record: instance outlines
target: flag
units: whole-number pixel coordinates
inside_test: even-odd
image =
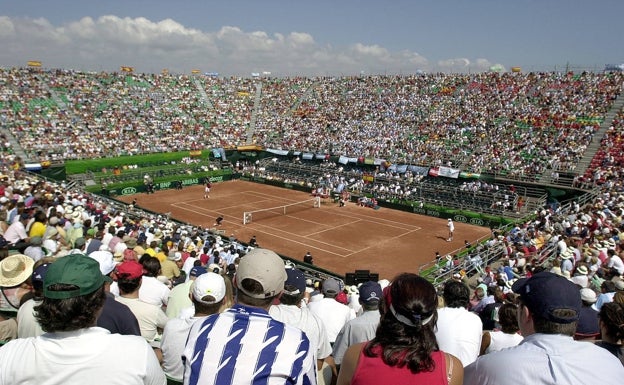
[[[439,167],[439,171],[438,175],[441,176],[452,178],[458,178],[460,173],[460,169],[455,169],[448,167]]]

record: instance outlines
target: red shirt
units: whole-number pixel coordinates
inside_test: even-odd
[[[435,366],[432,372],[421,372],[414,374],[405,366],[400,368],[386,365],[381,358],[381,347],[377,346],[374,350],[378,357],[368,357],[364,355],[364,348],[360,354],[358,363],[351,381],[351,385],[377,385],[381,383],[388,384],[411,384],[448,385],[445,356],[442,351],[435,351],[431,353]]]

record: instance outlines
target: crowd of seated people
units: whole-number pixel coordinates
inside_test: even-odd
[[[476,173],[496,173],[518,178],[535,178],[550,170],[573,170],[616,97],[621,93],[622,74],[570,73],[482,73],[461,75],[427,74],[401,76],[263,78],[249,79],[165,74],[111,73],[89,73],[66,70],[0,69],[0,118],[27,153],[37,160],[58,160],[253,144],[270,148],[359,157],[370,157],[430,166],[449,166]]]
[[[583,175],[580,175],[575,181],[576,186],[589,186],[604,185],[607,189],[613,184],[615,180],[621,177],[620,171],[624,162],[624,158],[622,154],[624,153],[624,109],[617,114],[612,123],[601,140],[599,149],[592,159],[591,163]]]
[[[32,175],[9,169],[11,155],[4,158],[0,180],[0,286],[9,300],[0,301],[2,341],[40,336],[44,331],[33,326],[34,319],[24,312],[33,305],[27,301],[41,301],[41,293],[27,288],[37,286],[46,267],[70,255],[85,254],[98,261],[102,272],[115,278],[108,295],[127,306],[137,320],[137,328],[112,332],[141,335],[153,348],[168,379],[182,381],[184,365],[171,356],[178,345],[183,348],[186,338],[170,334],[175,323],[192,323],[206,315],[194,296],[194,282],[204,274],[218,274],[229,284],[214,292],[226,298],[217,311],[225,311],[236,301],[230,283],[241,260],[251,249],[241,242],[209,233],[198,227],[172,221],[165,216],[132,210],[132,214],[121,204],[75,190],[68,190],[61,184],[45,181]],[[621,350],[617,342],[618,329],[609,323],[623,305],[619,302],[624,295],[624,265],[621,258],[624,242],[624,187],[619,179],[610,189],[604,185],[595,200],[584,205],[573,203],[566,207],[549,206],[538,212],[536,217],[505,232],[496,232],[481,249],[501,249],[501,257],[496,261],[485,261],[472,253],[470,263],[481,264],[476,287],[469,284],[470,275],[455,276],[437,293],[449,309],[439,313],[463,311],[475,320],[475,342],[445,338],[445,333],[458,333],[449,329],[440,320],[436,336],[443,350],[462,359],[455,364],[467,367],[481,355],[495,354],[501,348],[500,339],[509,340],[505,347],[515,346],[522,339],[506,311],[511,306],[510,314],[516,314],[517,294],[512,289],[519,278],[535,276],[545,269],[575,284],[584,301],[594,304],[605,325],[603,341],[614,355]],[[290,287],[288,277],[284,288],[301,295],[297,306],[305,313],[324,301],[337,301],[348,315],[339,326],[331,316],[316,315],[319,341],[324,341],[330,328],[340,331],[336,340],[348,337],[357,322],[349,323],[370,311],[371,285],[349,285],[333,278],[315,279],[298,276],[297,287]],[[330,349],[317,352],[320,383],[340,373],[341,368],[334,366]],[[13,277],[14,261],[23,264],[31,281],[8,287],[1,283]],[[450,286],[460,284],[465,295],[465,307],[455,307]],[[574,338],[601,338],[599,333],[588,335],[581,332],[588,324],[579,322],[576,331],[570,331]],[[390,301],[381,291],[393,283],[384,277],[375,292],[377,298]],[[128,292],[128,279],[141,279],[141,286],[134,292]],[[149,318],[136,310],[136,301],[153,310]],[[554,248],[552,255],[543,261],[542,252]],[[15,238],[19,227],[25,231],[23,238]],[[293,263],[284,263],[286,271],[294,269]],[[467,322],[459,334],[470,332]],[[12,308],[13,298],[20,304]]]
[[[380,78],[298,79],[266,82],[261,94],[273,95],[268,101],[261,98],[262,109],[257,110],[264,144],[318,152],[320,133],[337,153],[361,152],[374,157],[408,157],[423,153],[423,160],[445,164],[451,159],[477,169],[536,173],[547,167],[574,167],[596,127],[597,120],[580,120],[571,115],[599,118],[619,91],[621,76],[530,74],[514,77],[512,75],[478,75]],[[534,302],[521,301],[530,294],[513,282],[526,277],[538,277],[544,269],[574,285],[585,307],[595,308],[594,321],[600,316],[599,333],[586,333],[580,328],[594,325],[579,322],[565,334],[574,338],[603,338],[599,345],[622,360],[624,306],[624,176],[621,173],[618,153],[607,151],[621,143],[622,115],[616,119],[603,140],[604,155],[599,155],[589,174],[598,192],[592,201],[546,206],[535,217],[506,231],[494,231],[491,239],[463,259],[450,256],[451,268],[473,265],[478,286],[463,288],[462,275],[454,276],[438,295],[446,302],[435,319],[428,313],[405,312],[402,296],[391,298],[388,279],[381,279],[378,293],[331,280],[309,280],[301,288],[284,286],[289,292],[302,294],[297,305],[305,310],[311,302],[335,300],[345,307],[345,322],[337,328],[343,336],[348,320],[367,314],[371,292],[391,310],[381,315],[384,327],[370,337],[382,338],[391,326],[405,334],[415,327],[436,330],[438,341],[451,341],[439,348],[460,358],[453,374],[448,371],[442,373],[461,384],[461,366],[467,366],[466,383],[482,383],[477,379],[487,373],[488,359],[479,359],[478,354],[495,357],[501,336],[495,330],[477,329],[475,342],[464,345],[463,338],[449,338],[458,328],[444,328],[444,315],[461,312],[465,318],[479,321],[480,329],[500,328],[502,333],[517,338],[512,315],[537,312]],[[127,211],[125,206],[22,173],[12,167],[17,159],[5,142],[0,160],[0,281],[5,298],[0,300],[2,341],[43,334],[44,331],[33,326],[33,315],[18,312],[32,298],[41,302],[44,265],[71,254],[86,254],[99,261],[102,274],[125,274],[143,280],[142,286],[157,285],[137,297],[164,314],[164,328],[171,320],[181,317],[196,318],[206,297],[188,297],[194,279],[209,271],[230,280],[249,247],[233,239],[222,238],[187,224],[177,223],[162,215]],[[197,129],[183,124],[190,121],[214,135],[201,139],[203,145],[227,145],[245,141],[256,88],[252,82],[240,79],[201,79],[198,80],[208,95],[208,101],[198,94],[194,80],[185,76],[80,74],[71,71],[33,72],[27,70],[3,70],[2,120],[26,149],[47,157],[75,158],[182,149],[196,142],[190,135]],[[159,354],[162,326],[156,319],[137,319],[137,329],[127,332],[144,336]],[[382,193],[404,194],[401,176],[390,175]],[[353,182],[328,169],[323,183],[335,187]],[[332,317],[310,317],[319,321],[318,341],[329,343],[326,331],[337,324],[325,325]],[[233,305],[234,297],[227,284],[219,292],[224,305],[214,311],[223,311]],[[496,186],[473,183],[459,187],[472,193],[483,190],[492,193]],[[421,119],[418,142],[409,137],[408,122]],[[613,372],[613,363],[601,354],[599,368],[608,367],[616,384],[622,374]],[[316,350],[320,370],[330,365],[329,352]],[[520,131],[502,110],[510,110],[527,125]],[[124,285],[112,284],[111,295],[129,296]],[[490,260],[482,258],[487,249],[501,250],[498,258]],[[501,370],[518,367],[518,362],[501,361]],[[347,351],[343,365],[349,370],[353,352]],[[194,111],[211,103],[207,116]],[[154,323],[151,336],[144,335],[149,322]],[[178,378],[163,365],[173,384]],[[251,171],[263,174],[251,164],[241,166]],[[186,303],[173,293],[179,286]],[[559,292],[544,291],[544,301]],[[408,286],[394,285],[409,294]],[[463,274],[463,286],[472,277]],[[471,357],[461,356],[469,346]],[[468,332],[467,322],[459,333]],[[422,101],[422,110],[412,108]],[[176,308],[176,316],[165,311]],[[567,372],[578,369],[570,366],[569,358]],[[437,92],[417,91],[437,88]]]

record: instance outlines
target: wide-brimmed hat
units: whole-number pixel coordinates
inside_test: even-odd
[[[5,287],[13,287],[19,285],[28,279],[31,275],[33,271],[34,260],[31,258],[22,254],[15,254],[10,256],[9,256],[0,262],[0,286]]]

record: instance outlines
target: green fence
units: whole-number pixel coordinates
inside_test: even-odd
[[[125,166],[136,165],[142,168],[148,167],[167,166],[181,161],[185,158],[190,157],[190,151],[181,151],[179,152],[162,153],[139,155],[128,155],[113,157],[95,159],[73,160],[66,160],[65,165],[67,175],[80,174],[88,172],[97,173],[101,173],[103,168],[112,171],[115,167],[122,168]],[[195,158],[204,161],[208,161],[210,156],[212,155],[212,151],[208,150],[203,150],[200,156]]]
[[[218,170],[210,173],[210,175],[202,176],[191,176],[181,177],[170,180],[154,180],[153,185],[155,191],[171,189],[176,187],[175,182],[180,181],[183,186],[189,186],[201,184],[204,184],[207,178],[212,183],[220,182],[230,180],[234,177],[230,170]],[[86,189],[89,191],[112,197],[116,196],[131,195],[139,193],[147,193],[147,186],[141,181],[135,181],[127,183],[106,187],[94,186]]]

